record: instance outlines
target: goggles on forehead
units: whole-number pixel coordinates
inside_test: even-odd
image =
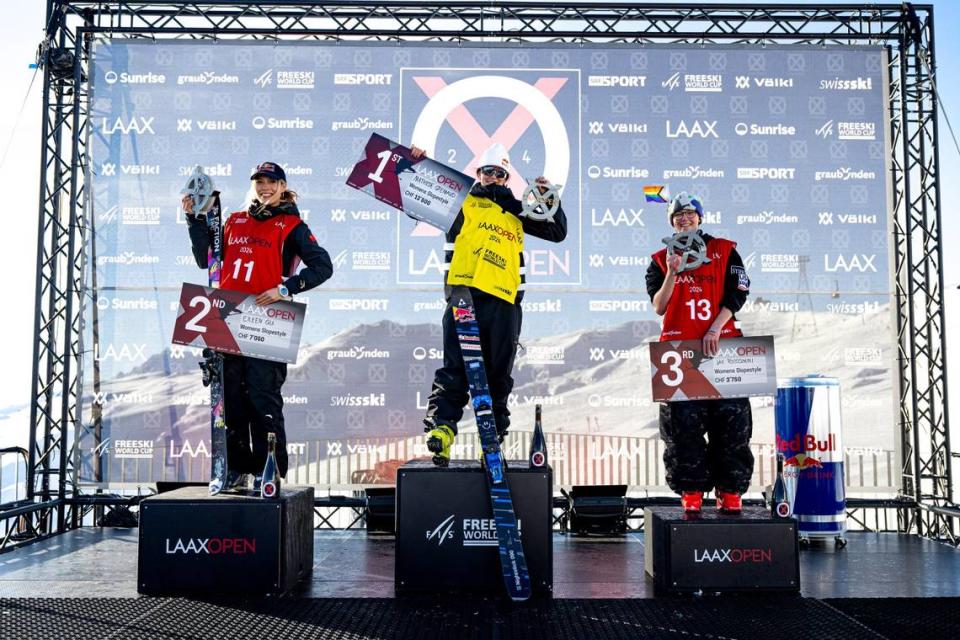
[[[492,176],[499,179],[504,178],[508,175],[506,171],[499,167],[491,166],[485,166],[480,169],[480,172],[484,175],[488,176]]]

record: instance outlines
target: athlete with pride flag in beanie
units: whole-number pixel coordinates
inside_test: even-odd
[[[671,199],[667,207],[667,222],[677,234],[691,233],[710,261],[680,274],[683,257],[664,248],[654,254],[646,274],[646,286],[656,313],[663,318],[660,340],[701,340],[705,356],[717,355],[719,339],[742,336],[734,314],[741,309],[749,293],[749,280],[735,242],[707,234],[700,228],[704,218],[703,205],[698,197],[682,192]],[[752,433],[752,415],[748,398],[680,401],[660,403],[660,433],[666,447],[664,454],[668,485],[681,496],[682,505],[687,512],[700,512],[704,491],[716,490],[717,508],[730,512],[740,512],[741,496],[748,488],[752,474],[754,460],[749,444]]]

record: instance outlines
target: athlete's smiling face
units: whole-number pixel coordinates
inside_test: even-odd
[[[257,197],[262,203],[269,204],[274,204],[276,200],[282,192],[284,184],[283,181],[278,181],[272,178],[265,176],[257,176],[254,186]]]
[[[700,220],[699,216],[695,210],[684,210],[678,212],[672,216],[671,220],[673,227],[678,233],[696,231],[700,225]]]

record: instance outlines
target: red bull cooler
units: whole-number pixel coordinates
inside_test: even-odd
[[[776,424],[775,444],[777,452],[784,455],[783,473],[792,514],[798,520],[798,533],[802,539],[835,537],[841,543],[846,526],[843,454],[841,439],[841,412],[839,379],[812,375],[801,377],[779,379],[775,406]]]

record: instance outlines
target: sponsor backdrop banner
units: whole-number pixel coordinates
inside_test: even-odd
[[[427,454],[421,443],[422,417],[434,370],[441,363],[442,235],[344,184],[371,133],[427,149],[431,157],[472,177],[477,157],[494,139],[508,146],[515,172],[510,185],[518,194],[538,174],[560,184],[570,229],[564,244],[527,239],[527,285],[509,453],[523,456],[536,402],[544,404],[544,424],[557,484],[620,482],[652,488],[664,485],[646,344],[660,332],[643,283],[650,256],[669,233],[663,204],[644,202],[644,184],[696,192],[706,204],[705,231],[736,240],[752,283],[750,300],[739,315],[746,335],[774,335],[779,376],[828,373],[842,382],[844,435],[854,488],[889,489],[895,476],[895,355],[891,280],[885,55],[882,48],[554,47],[165,44],[112,41],[96,46],[91,120],[93,240],[88,245],[87,359],[84,368],[84,422],[102,435],[80,442],[84,480],[118,483],[208,477],[208,391],[200,385],[197,349],[170,344],[182,282],[207,284],[191,255],[178,193],[196,164],[202,164],[222,193],[225,213],[249,201],[251,169],[265,159],[283,164],[306,221],[335,262],[335,275],[324,286],[297,298],[308,305],[298,363],[290,368],[284,392],[292,481],[329,485],[392,481],[399,461]],[[771,398],[754,398],[754,448],[759,457],[756,483],[768,482],[774,430]],[[472,455],[472,437],[462,437],[455,455]],[[462,427],[469,434],[473,417],[468,410]]]

